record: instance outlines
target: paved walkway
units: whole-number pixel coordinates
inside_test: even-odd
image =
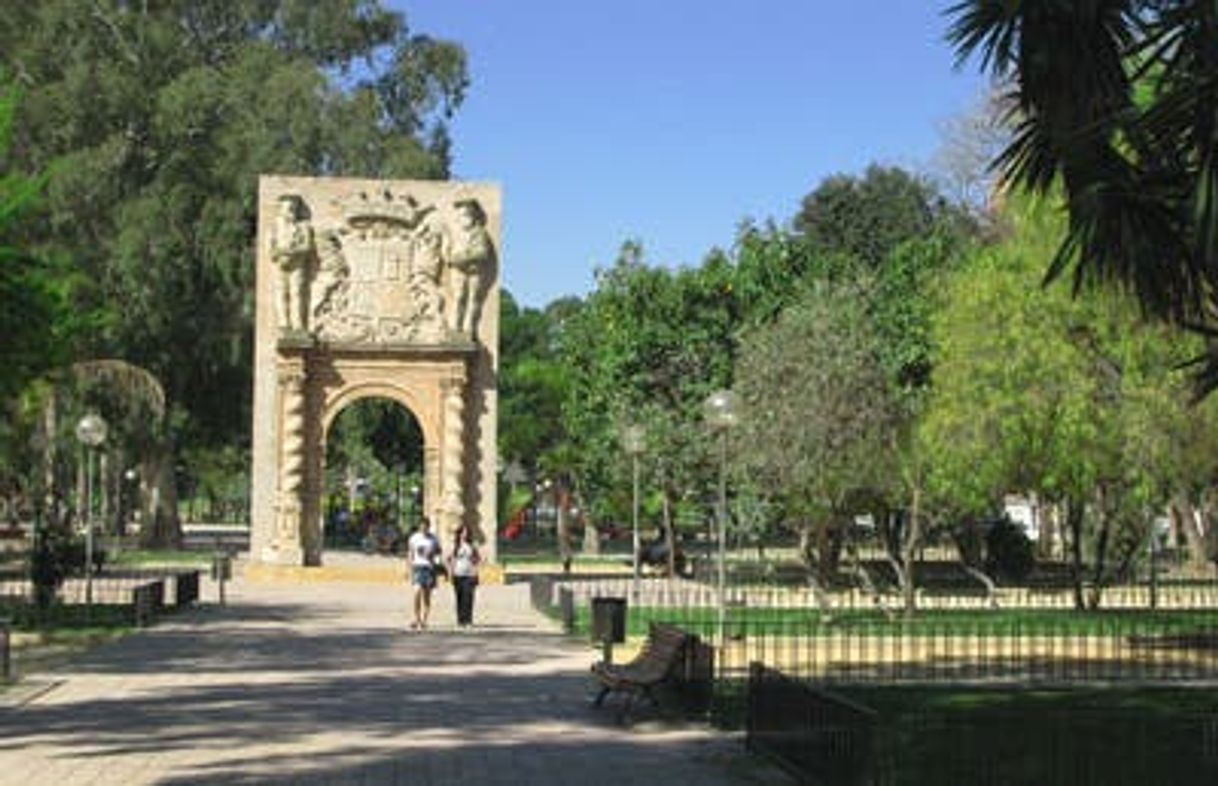
[[[650,720],[626,729],[615,724],[612,712],[590,708],[592,648],[566,639],[528,606],[526,586],[480,587],[475,630],[455,629],[451,591],[439,592],[431,631],[406,631],[406,587],[366,584],[263,585],[231,583],[227,608],[211,605],[165,620],[156,627],[105,646],[42,680],[54,687],[18,706],[0,707],[0,784],[462,784],[629,784],[645,782],[706,785],[775,783],[778,774],[746,755],[738,737]]]

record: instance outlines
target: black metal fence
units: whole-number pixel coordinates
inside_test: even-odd
[[[1170,684],[1218,681],[1218,610],[1118,608],[1084,612],[1051,608],[960,608],[950,605],[922,609],[913,618],[876,609],[835,604],[827,610],[800,591],[738,590],[727,593],[720,607],[717,594],[691,582],[645,582],[636,596],[629,581],[571,581],[542,576],[533,583],[534,605],[562,619],[565,628],[580,633],[586,629],[588,605],[593,597],[629,597],[628,632],[638,640],[652,621],[669,623],[694,633],[717,646],[717,676],[726,680],[746,681],[750,662],[758,661],[791,675],[831,684],[1026,684],[1044,686],[1120,682]]]
[[[874,745],[880,717],[875,711],[802,681],[794,679],[760,663],[750,664],[747,698],[746,727],[746,744],[750,751],[772,757],[803,780],[816,783],[845,784],[864,784],[869,782],[875,760]]]
[[[699,638],[711,676],[708,690],[717,723],[746,726],[750,748],[781,760],[806,783],[874,786],[1070,784],[1076,786],[1174,783],[1189,786],[1218,782],[1218,714],[1202,712],[1105,711],[1054,707],[1044,712],[995,708],[957,712],[905,708],[872,710],[856,698],[892,690],[932,691],[944,687],[986,691],[1034,688],[1069,697],[1077,688],[1198,688],[1212,693],[1218,683],[1218,610],[1207,586],[1191,586],[1160,597],[1157,610],[1147,609],[1137,587],[1107,594],[1107,607],[1082,613],[1035,592],[1008,593],[998,609],[969,597],[935,596],[910,619],[856,592],[832,594],[827,605],[805,591],[736,586],[721,597],[709,586],[682,580],[644,580],[636,593],[631,579],[581,580],[552,575],[533,580],[533,602],[577,634],[587,634],[589,601],[599,596],[628,598],[628,634],[638,642],[652,622],[672,623]]]
[[[729,582],[723,599],[728,606],[820,609],[822,601],[829,612],[838,613],[879,610],[900,611],[904,599],[893,591],[869,592],[859,588],[838,589],[822,593],[820,597],[806,586],[770,586],[760,583],[733,584]],[[920,587],[915,596],[919,611],[1018,609],[1025,610],[1074,610],[1074,589],[1060,585],[1040,586],[998,587],[990,594],[979,585],[971,587]],[[1110,586],[1101,594],[1098,609],[1110,611],[1161,610],[1218,610],[1218,580],[1165,583],[1155,589],[1145,583]],[[638,585],[641,605],[675,607],[712,607],[718,604],[718,594],[711,575],[705,582],[683,579],[643,578]],[[570,586],[578,599],[595,594],[626,596],[635,594],[631,577],[585,577],[550,574],[542,577],[555,586],[560,583]]]
[[[869,621],[850,627],[836,628],[815,623],[730,622],[720,649],[720,677],[741,679],[755,659],[797,676],[832,684],[858,684],[862,683],[1011,684],[1047,686],[1121,682],[1148,683],[1218,682],[1218,621],[1207,615],[1189,625],[1183,620],[1097,620],[1094,626],[1077,627],[1074,620],[1048,621],[997,620],[992,623],[938,619],[912,625]]]
[[[665,685],[667,691],[687,718],[706,718],[712,707],[714,699],[715,673],[715,648],[695,634],[689,634],[686,640],[678,662],[674,666]]]
[[[175,606],[179,608],[195,604],[200,596],[200,571],[196,570],[189,571],[175,571]]]
[[[152,624],[164,609],[165,583],[163,579],[158,579],[139,584],[131,589],[131,605],[133,613],[133,622],[138,627],[144,627]]]
[[[120,614],[137,627],[150,624],[167,609],[178,609],[198,603],[201,571],[194,569],[110,569],[89,579],[78,576],[69,577],[59,586],[51,603],[41,609],[36,602],[35,587],[23,571],[13,570],[0,574],[0,616],[12,618],[15,628],[48,622],[77,620],[88,610],[128,610]]]

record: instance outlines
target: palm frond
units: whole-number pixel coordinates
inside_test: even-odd
[[[120,359],[100,359],[74,363],[68,371],[78,382],[89,383],[100,383],[110,385],[127,397],[137,400],[147,405],[154,416],[158,421],[164,418],[166,407],[165,395],[162,385],[155,375],[145,369]]]

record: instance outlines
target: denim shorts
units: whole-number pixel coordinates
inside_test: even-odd
[[[425,588],[430,589],[435,586],[436,581],[434,568],[429,565],[416,565],[412,567],[412,577],[414,585]]]

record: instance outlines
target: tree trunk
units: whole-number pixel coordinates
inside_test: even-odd
[[[584,519],[584,527],[582,551],[584,555],[593,556],[599,555],[599,535],[596,527],[589,517],[585,514]]]
[[[845,545],[846,552],[852,563],[856,573],[861,581],[866,592],[870,595],[875,606],[879,609],[890,619],[894,616],[892,611],[888,606],[882,594],[863,564],[852,537],[847,537]],[[902,571],[899,566],[895,566],[898,573],[898,580],[901,580]],[[885,550],[885,554],[891,559],[891,555]]]
[[[799,534],[799,551],[805,566],[808,585],[818,606],[826,621],[831,620],[832,607],[827,594],[824,590],[818,576],[819,559],[815,553],[812,536],[811,527],[805,525],[800,527]]]
[[[1082,536],[1084,507],[1076,498],[1067,498],[1066,505],[1067,525],[1071,539],[1071,575],[1074,592],[1075,609],[1081,610],[1085,608],[1083,589],[1082,564]]]
[[[167,449],[159,446],[150,450],[150,454],[141,467],[141,486],[147,492],[142,495],[142,516],[140,538],[141,545],[150,548],[177,548],[181,542],[181,523],[178,515],[176,482],[173,471],[173,453]]]
[[[962,566],[966,573],[976,579],[985,587],[987,594],[987,604],[991,608],[998,608],[998,604],[996,592],[996,586],[994,582],[984,571],[962,562]]]
[[[1218,518],[1216,511],[1214,488],[1210,488],[1202,497],[1199,508],[1199,519],[1205,544],[1207,558],[1213,564],[1216,571],[1218,571]]]
[[[557,508],[556,513],[556,532],[558,544],[558,551],[564,574],[569,574],[572,557],[570,542],[569,524],[567,514],[569,502],[569,492],[564,484],[558,488],[555,498]]]
[[[1092,586],[1086,607],[1093,610],[1099,607],[1104,584],[1107,553],[1110,536],[1111,516],[1106,506],[1107,498],[1101,488],[1097,505],[1097,513],[1100,519],[1094,559]]]
[[[1177,533],[1182,535],[1189,555],[1189,566],[1195,570],[1203,569],[1207,561],[1206,546],[1205,539],[1200,527],[1200,519],[1199,512],[1187,495],[1182,493],[1176,496],[1171,505],[1172,516],[1175,521]]]
[[[669,578],[676,577],[675,541],[670,508],[669,492],[666,488],[662,496],[662,517],[667,554],[667,574]]]
[[[903,589],[905,614],[911,618],[916,612],[915,573],[916,557],[916,550],[920,540],[920,488],[914,487],[912,496],[910,511],[910,519],[902,545],[902,559],[905,565]]]
[[[1057,541],[1058,517],[1056,506],[1042,501],[1038,494],[1031,495],[1034,500],[1033,514],[1037,527],[1038,536],[1037,545],[1037,555],[1043,559],[1054,559],[1057,555],[1056,545]]]
[[[43,434],[45,441],[43,448],[43,512],[42,525],[47,528],[59,526],[62,521],[60,506],[61,497],[56,469],[57,454],[56,435],[58,426],[56,390],[51,387],[43,414]]]

